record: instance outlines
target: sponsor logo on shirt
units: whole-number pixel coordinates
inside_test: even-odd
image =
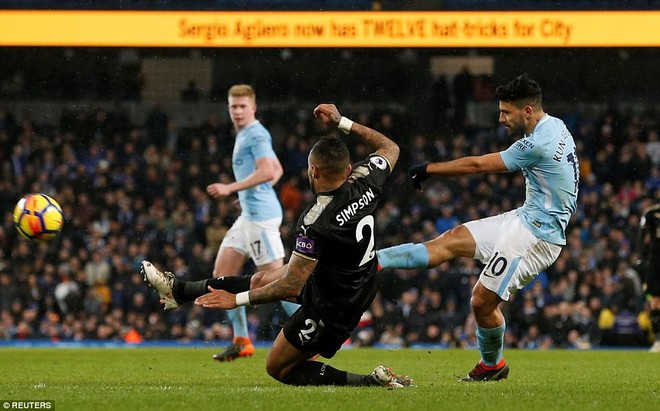
[[[521,151],[526,151],[527,149],[531,149],[535,146],[534,145],[531,141],[525,138],[518,140],[515,144],[517,148]]]
[[[296,238],[295,245],[295,250],[304,254],[314,254],[316,250],[315,244],[314,240],[305,236],[300,236]]]

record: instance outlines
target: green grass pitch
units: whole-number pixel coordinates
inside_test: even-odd
[[[265,372],[266,349],[258,349],[254,357],[227,363],[213,362],[210,357],[218,348],[138,348],[0,348],[0,400],[54,400],[55,410],[288,410],[399,410],[600,410],[660,410],[660,355],[641,351],[614,350],[610,351],[532,351],[510,350],[504,352],[512,370],[507,380],[485,383],[459,383],[458,378],[468,372],[478,359],[478,352],[470,350],[440,350],[406,349],[397,350],[353,349],[341,350],[329,363],[337,368],[365,374],[381,363],[389,365],[397,372],[409,374],[415,380],[416,388],[392,390],[376,387],[290,387],[272,380]]]

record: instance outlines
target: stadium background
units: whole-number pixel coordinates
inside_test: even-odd
[[[231,339],[224,313],[189,307],[165,314],[138,274],[139,261],[146,258],[186,279],[203,278],[209,274],[220,238],[238,213],[231,199],[218,205],[207,198],[203,188],[211,181],[231,179],[231,130],[224,104],[227,88],[238,81],[252,84],[258,93],[259,117],[269,128],[286,174],[277,186],[286,212],[282,233],[287,246],[297,213],[312,199],[305,178],[307,151],[322,131],[310,116],[312,108],[321,101],[336,102],[345,115],[385,132],[402,146],[402,157],[380,206],[377,247],[431,238],[460,222],[510,209],[524,200],[524,182],[521,175],[498,175],[434,182],[422,194],[410,190],[405,171],[409,165],[499,150],[511,144],[497,121],[493,87],[525,71],[542,84],[547,111],[565,120],[580,149],[581,183],[578,210],[567,232],[568,244],[556,264],[504,306],[508,323],[507,346],[533,349],[649,345],[648,317],[636,255],[639,214],[660,188],[657,75],[660,64],[657,48],[340,48],[148,48],[0,47],[0,148],[3,222],[0,231],[0,338],[10,344],[33,342],[141,341],[214,342]],[[380,295],[353,338],[352,345],[473,347],[475,323],[468,306],[470,290],[480,270],[472,260],[460,260],[432,270],[383,272]],[[64,207],[66,222],[61,238],[51,244],[36,245],[20,240],[12,226],[11,212],[20,195],[35,190],[53,195]],[[330,0],[315,3],[315,10],[556,10],[556,1],[479,1],[383,2]],[[309,1],[158,2],[169,10],[311,10]],[[151,10],[153,1],[94,2],[0,1],[0,9],[54,9]],[[265,306],[250,310],[251,331],[258,340],[272,340],[283,317],[275,307]],[[658,1],[583,1],[561,2],[564,10],[658,10]],[[351,145],[355,159],[364,154],[364,146]]]

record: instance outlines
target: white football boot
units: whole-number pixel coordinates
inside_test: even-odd
[[[175,276],[172,272],[166,271],[162,272],[156,268],[153,264],[146,260],[141,263],[141,272],[144,277],[144,281],[146,282],[158,292],[162,303],[164,306],[165,310],[171,310],[177,308],[179,305],[174,298],[173,293],[173,285],[175,280]]]

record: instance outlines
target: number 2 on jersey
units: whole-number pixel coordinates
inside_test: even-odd
[[[356,239],[359,243],[364,237],[364,231],[365,227],[368,227],[370,239],[365,252],[358,266],[364,265],[375,257],[374,244],[375,246],[374,235],[374,225],[375,223],[373,215],[368,215],[360,220],[356,228]]]

